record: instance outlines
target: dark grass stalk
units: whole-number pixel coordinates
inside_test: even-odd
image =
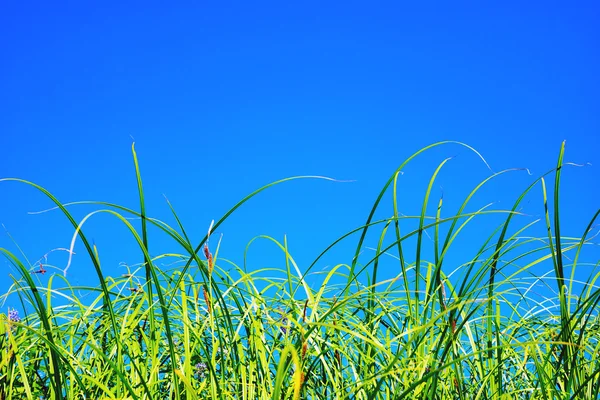
[[[176,367],[175,362],[176,357],[171,329],[171,325],[167,306],[164,297],[160,288],[160,283],[155,271],[149,252],[148,244],[145,205],[142,182],[138,160],[133,143],[132,148],[140,202],[140,211],[142,231],[142,247],[146,272],[146,285],[148,297],[148,303],[152,304],[154,298],[152,287],[154,281],[161,308],[163,319],[171,360],[171,373],[176,400],[180,399],[179,377],[175,372]],[[151,344],[157,344],[157,328],[155,325],[154,307],[150,307],[149,319],[151,335]],[[153,346],[151,356],[155,360],[157,353],[157,349]],[[179,286],[175,284],[175,289]]]
[[[144,250],[144,260],[146,284],[145,287],[148,300],[148,304],[152,304],[154,300],[152,278],[152,270],[153,268],[152,261],[149,256],[149,252],[147,232],[147,222],[143,188],[139,164],[135,148],[135,143],[133,143],[131,149],[133,157],[139,197],[140,205],[141,231],[142,235],[142,243]],[[156,360],[158,351],[157,347],[154,345],[158,343],[157,329],[155,319],[154,307],[150,307],[149,311],[150,343],[152,344],[150,354],[150,360]],[[165,327],[167,331],[167,338],[169,342],[169,350],[172,360],[175,360],[172,339],[167,313],[164,311],[165,323]],[[175,395],[176,399],[180,400],[178,377],[174,370],[175,366],[173,365],[172,377],[175,390]],[[158,380],[157,374],[154,379]]]
[[[402,246],[400,228],[400,221],[398,207],[397,183],[399,175],[401,171],[397,170],[393,177],[392,195],[393,199],[393,213],[395,233],[397,244],[398,258],[400,265],[400,272],[403,277],[405,292],[405,296],[408,303],[409,317],[413,322],[414,320],[412,300],[412,296],[410,296],[407,269]],[[362,244],[363,236],[359,243],[359,248]],[[367,226],[370,221],[370,219],[368,219]],[[371,215],[371,217],[374,213],[374,210]],[[384,196],[382,192],[381,197]]]
[[[415,265],[415,271],[416,275],[415,282],[415,299],[416,301],[415,318],[418,322],[420,318],[420,277],[422,246],[423,229],[430,195],[436,178],[443,167],[451,158],[447,158],[439,164],[432,176],[427,187],[421,210],[419,221],[419,227],[417,237]],[[439,226],[436,222],[435,227]],[[425,316],[425,311],[422,315]],[[420,322],[424,323],[425,321]]]

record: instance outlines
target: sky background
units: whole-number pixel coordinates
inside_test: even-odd
[[[286,234],[293,255],[303,269],[333,240],[364,222],[381,188],[400,163],[421,147],[444,139],[464,142],[478,150],[494,170],[528,167],[532,175],[522,171],[504,175],[473,199],[469,212],[493,201],[496,208],[508,208],[532,180],[555,166],[562,140],[567,140],[565,160],[590,166],[564,169],[562,216],[565,235],[580,236],[600,204],[600,52],[600,7],[597,2],[370,2],[305,2],[298,4],[255,2],[222,2],[165,6],[156,2],[29,2],[2,1],[0,12],[0,177],[19,177],[42,185],[62,201],[103,200],[134,208],[139,206],[130,144],[135,141],[145,187],[149,215],[174,223],[163,196],[169,197],[195,244],[199,242],[210,224],[251,191],[273,181],[294,175],[319,175],[355,182],[343,183],[318,180],[292,181],[268,190],[242,207],[217,232],[223,234],[221,255],[241,265],[245,246],[255,235],[270,235],[281,241]],[[431,214],[443,192],[446,216],[451,214],[474,186],[491,173],[475,153],[453,144],[435,148],[408,166],[400,180],[400,212],[418,215],[430,176],[443,158],[454,157],[444,168],[432,192]],[[30,186],[0,181],[0,219],[32,264],[51,249],[69,246],[74,230],[60,213],[27,214],[52,207],[50,201]],[[142,260],[132,238],[116,219],[105,214],[93,217],[83,230],[99,247],[102,264],[107,274],[122,274],[119,262],[133,264]],[[248,269],[283,266],[284,257],[267,243],[255,243],[248,253]],[[79,242],[69,276],[71,283],[97,285]],[[351,261],[357,236],[318,266],[320,270]],[[480,241],[496,225],[483,219],[456,248]],[[542,215],[541,189],[537,188],[527,202],[532,218],[519,220],[519,227]],[[150,239],[151,252],[180,251],[158,234]],[[0,261],[0,291],[4,294],[14,272],[5,260]],[[64,269],[66,252],[53,252],[47,263]],[[76,205],[70,209],[79,220],[95,208]],[[4,230],[0,234],[0,247],[18,251]],[[392,215],[387,199],[380,216]],[[50,276],[35,276],[45,286]],[[534,233],[544,236],[543,223]]]

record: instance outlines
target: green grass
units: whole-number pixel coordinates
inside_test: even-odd
[[[443,202],[438,200],[435,215],[426,214],[440,163],[428,185],[421,212],[410,217],[398,213],[398,174],[414,158],[440,142],[416,152],[392,176],[379,195],[364,225],[342,236],[307,267],[297,266],[285,240],[261,237],[281,249],[282,268],[247,271],[218,255],[219,241],[215,234],[194,245],[172,207],[175,227],[146,215],[142,182],[137,157],[133,150],[140,202],[138,211],[98,201],[99,208],[79,222],[48,191],[30,182],[10,178],[36,188],[50,198],[73,225],[76,239],[84,244],[98,279],[99,287],[73,287],[62,274],[50,276],[46,287],[36,286],[31,266],[6,249],[0,250],[20,274],[4,298],[17,298],[28,312],[19,320],[0,314],[0,399],[273,399],[595,399],[600,397],[600,340],[598,261],[583,263],[586,248],[594,244],[590,236],[600,210],[581,229],[582,237],[561,237],[559,209],[564,143],[555,169],[533,182],[507,210],[484,208],[467,212],[470,199],[485,185],[508,170],[491,175],[469,194],[455,215],[442,218]],[[104,276],[96,247],[84,235],[84,222],[98,213],[107,213],[120,220],[130,231],[141,251],[140,264],[119,277]],[[444,264],[450,248],[468,249],[460,233],[487,217],[502,218],[495,230],[480,233],[480,243],[461,266]],[[545,215],[538,224],[546,224],[548,236],[532,237],[527,234],[535,222],[519,226],[520,207],[526,195],[534,196],[545,206]],[[358,242],[352,263],[336,265],[317,273],[318,260],[341,241]],[[172,243],[172,253],[156,255],[148,245],[148,227],[158,227]],[[274,185],[303,176],[271,183],[245,198],[214,224],[213,231],[247,200]],[[386,194],[393,202],[391,218],[374,220]],[[383,265],[395,267],[394,278],[381,280]],[[541,283],[549,295],[542,299],[531,295]],[[157,261],[177,261],[177,267],[157,268]],[[128,220],[132,217],[141,218],[141,230],[137,231]],[[538,277],[532,271],[546,265],[552,270]],[[553,194],[548,194],[546,181],[554,178]],[[361,253],[369,245],[375,249]]]

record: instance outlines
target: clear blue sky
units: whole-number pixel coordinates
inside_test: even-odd
[[[224,2],[167,6],[152,2],[2,2],[0,8],[0,177],[22,177],[46,187],[62,201],[103,200],[137,208],[136,185],[130,148],[133,136],[140,159],[150,214],[173,223],[161,194],[168,196],[197,243],[210,224],[247,193],[273,180],[295,175],[323,175],[357,182],[301,181],[277,187],[251,202],[222,227],[224,256],[241,263],[243,247],[254,235],[267,234],[280,239],[287,233],[291,250],[303,267],[334,239],[364,222],[381,186],[400,163],[420,147],[441,140],[459,140],[476,148],[496,171],[513,167],[529,167],[534,177],[519,172],[501,179],[474,202],[471,211],[493,200],[507,208],[531,180],[554,166],[561,141],[567,139],[566,161],[594,164],[565,170],[563,218],[567,235],[579,236],[600,204],[600,74],[600,8],[596,2],[424,2],[346,2],[289,4],[258,2]],[[56,212],[37,215],[26,214],[52,206],[44,196],[23,185],[0,183],[0,219],[32,262],[54,247],[68,247],[74,229]],[[474,185],[490,173],[475,155],[452,144],[431,152],[405,171],[402,183],[402,213],[418,214],[428,178],[442,159],[454,155],[431,196],[435,205],[443,187],[448,204],[456,206]],[[101,214],[85,230],[97,242],[105,270],[116,274],[118,261],[133,263],[141,260],[125,230],[112,218]],[[281,265],[283,258],[261,257],[271,246],[258,244],[249,268]],[[95,283],[89,266],[76,258],[70,277],[74,283]],[[11,270],[4,260],[0,262],[0,289],[5,290]],[[48,262],[61,267],[67,264],[65,254],[53,253]],[[152,253],[163,250],[161,237],[151,238]],[[0,246],[17,250],[3,231]],[[92,208],[79,206],[72,211],[80,219]],[[351,251],[330,262],[350,262]],[[540,211],[541,198],[538,190],[531,200]],[[389,205],[381,216],[392,215]]]

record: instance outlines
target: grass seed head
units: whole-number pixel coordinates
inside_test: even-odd
[[[206,289],[207,288],[203,287],[203,293],[205,302],[207,306],[208,311],[210,314],[211,310],[210,299],[209,294]]]
[[[207,260],[208,264],[208,268],[209,274],[213,272],[212,271],[214,266],[213,259],[213,255],[211,254],[207,243],[205,243],[203,250],[204,250],[204,254]]]

